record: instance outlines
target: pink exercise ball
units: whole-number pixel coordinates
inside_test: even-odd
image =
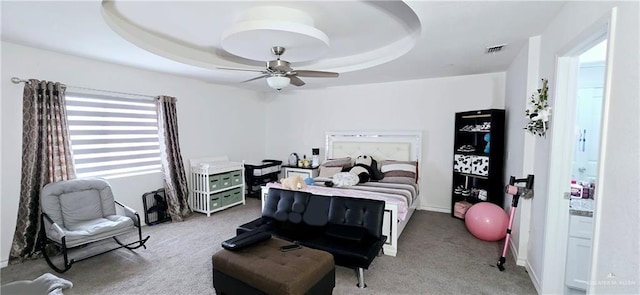
[[[508,216],[502,208],[492,203],[486,202],[480,202],[470,207],[467,211],[464,217],[465,219],[465,224],[467,228],[476,238],[487,241],[497,241],[503,239],[506,235],[506,231],[508,224]]]

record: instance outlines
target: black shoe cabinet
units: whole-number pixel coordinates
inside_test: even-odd
[[[466,201],[472,204],[484,201],[490,202],[502,207],[504,195],[504,145],[505,111],[500,109],[487,109],[474,111],[460,112],[455,114],[455,130],[454,140],[452,182],[451,200],[452,216],[458,218],[454,215],[456,202]]]

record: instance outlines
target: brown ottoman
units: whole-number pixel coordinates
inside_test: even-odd
[[[213,285],[217,294],[331,294],[335,284],[335,269],[333,256],[327,252],[303,247],[299,249],[281,253],[280,247],[291,243],[280,239],[272,238],[238,251],[231,251],[223,249],[214,254],[212,258],[213,270]]]

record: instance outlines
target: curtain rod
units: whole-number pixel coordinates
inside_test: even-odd
[[[70,85],[62,84],[63,85],[70,88],[73,88],[86,90],[103,92],[108,93],[121,94],[126,95],[137,96],[155,99],[157,97],[155,96],[146,95],[131,93],[120,92],[114,91],[106,90],[90,88],[75,86]],[[11,80],[14,84],[25,83],[29,83],[29,81],[16,77],[12,77]]]

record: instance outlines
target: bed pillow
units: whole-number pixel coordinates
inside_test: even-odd
[[[418,165],[417,161],[403,161],[385,160],[381,162],[380,169],[384,175],[384,179],[378,180],[381,182],[387,182],[404,183],[413,184],[417,183],[418,177]]]
[[[329,159],[325,160],[321,165],[321,166],[328,167],[341,167],[342,169],[343,170],[351,168],[353,165],[352,161],[350,157],[342,157],[344,158]]]
[[[343,168],[339,166],[337,167],[332,167],[320,166],[319,169],[319,177],[327,178],[331,178],[336,174],[342,172],[342,170]]]

